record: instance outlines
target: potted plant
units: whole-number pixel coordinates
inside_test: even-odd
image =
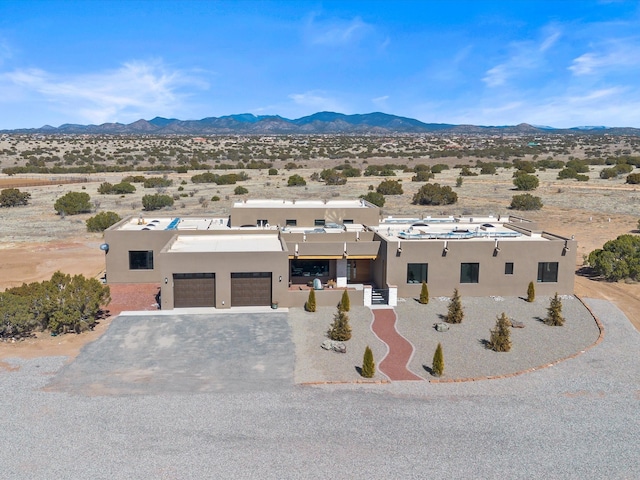
[[[278,301],[272,301],[271,304],[271,308],[274,309],[278,309]]]

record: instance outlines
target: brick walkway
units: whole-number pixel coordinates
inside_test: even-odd
[[[398,333],[395,327],[396,321],[396,315],[394,309],[373,309],[374,319],[372,325],[373,332],[387,345],[389,350],[386,356],[378,365],[378,369],[387,376],[391,381],[404,380],[424,380],[407,369],[408,364],[414,349],[411,343]]]

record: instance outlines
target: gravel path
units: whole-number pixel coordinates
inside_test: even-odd
[[[152,395],[85,396],[41,390],[54,378],[67,359],[63,357],[8,361],[19,370],[0,372],[0,441],[4,450],[2,476],[11,479],[157,479],[244,478],[288,479],[344,476],[350,478],[492,478],[623,479],[640,477],[638,408],[640,400],[640,336],[616,307],[605,301],[589,299],[588,303],[605,325],[605,341],[577,357],[533,373],[500,380],[462,383],[394,382],[381,385],[351,384],[308,387],[284,386],[278,390],[235,393],[159,393]],[[328,311],[321,315],[298,312],[308,324],[320,323],[319,331],[327,328]]]

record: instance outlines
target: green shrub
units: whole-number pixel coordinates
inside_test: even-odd
[[[72,331],[78,333],[93,327],[101,308],[107,305],[110,300],[109,287],[103,285],[95,278],[88,279],[81,275],[70,276],[57,271],[49,280],[38,283],[24,284],[19,287],[12,288],[0,293],[0,337],[28,336],[36,329],[48,329],[55,333],[64,333]]]
[[[491,175],[496,174],[497,170],[496,166],[492,164],[483,164],[481,168],[480,173],[482,175]]]
[[[592,267],[595,273],[611,281],[616,281],[628,278],[635,280],[640,280],[640,237],[636,235],[625,234],[620,236],[616,240],[611,240],[605,243],[602,249],[597,249],[593,251],[588,255],[587,259],[588,265]]]
[[[456,287],[448,307],[448,311],[446,317],[446,322],[450,323],[455,324],[461,323],[464,317],[464,313],[462,305],[460,296]]]
[[[475,172],[471,170],[470,169],[468,166],[463,166],[461,169],[460,176],[478,176],[478,173]]]
[[[350,311],[350,300],[349,295],[347,290],[344,290],[342,296],[341,300],[338,306],[339,309],[343,311],[348,312]]]
[[[589,180],[589,176],[584,174],[576,174],[575,179],[582,182],[587,181]]]
[[[542,208],[543,204],[540,197],[537,197],[527,193],[513,196],[510,206],[511,209],[524,211],[535,210],[539,210]]]
[[[97,192],[100,194],[109,194],[113,193],[113,184],[112,184],[108,182],[103,182],[98,188]]]
[[[381,182],[376,189],[377,193],[384,195],[401,195],[403,192],[402,186],[399,181],[391,180],[386,180]]]
[[[527,302],[531,303],[534,302],[535,298],[535,286],[533,282],[530,282],[527,289]]]
[[[437,183],[432,184],[424,184],[413,197],[412,203],[418,205],[445,205],[457,203],[457,194],[448,186],[441,186]]]
[[[372,351],[368,345],[367,345],[363,356],[363,360],[361,372],[362,377],[367,378],[372,378],[375,374],[375,364]]]
[[[236,186],[234,190],[234,194],[239,195],[243,195],[248,193],[248,189],[242,186]]]
[[[220,201],[220,197],[216,195],[214,195],[213,197],[212,195],[211,201]]]
[[[640,173],[632,173],[634,174],[629,174],[626,178],[626,183],[631,184],[640,184]]]
[[[331,325],[327,333],[330,339],[336,341],[348,341],[352,335],[351,328],[349,324],[349,318],[346,312],[340,309],[339,308],[334,317],[334,321]]]
[[[316,302],[315,291],[316,290],[312,289],[309,292],[308,299],[306,303],[305,304],[305,310],[309,312],[316,312]]]
[[[599,177],[602,179],[607,179],[616,178],[618,175],[618,171],[614,168],[605,168],[600,172]]]
[[[490,340],[486,343],[487,348],[499,352],[506,352],[510,351],[511,347],[510,332],[511,322],[503,311],[501,316],[497,317],[495,328],[490,331]]]
[[[534,190],[539,186],[539,180],[536,176],[528,174],[522,174],[513,179],[513,183],[517,190],[525,191],[529,191]]]
[[[440,342],[438,344],[434,354],[432,362],[432,375],[439,377],[444,374],[444,361],[443,350]]]
[[[10,188],[8,189],[3,189],[0,193],[0,207],[11,207],[27,205],[28,201],[32,195],[27,192],[22,192],[18,189],[14,188]]]
[[[90,218],[86,221],[87,231],[92,232],[102,232],[122,219],[116,212],[106,211],[108,212],[101,212],[94,216]]]
[[[54,205],[54,209],[61,215],[74,215],[82,213],[86,213],[91,211],[90,196],[84,192],[69,192],[57,200]]]
[[[415,176],[413,176],[411,180],[414,182],[425,182],[432,178],[434,178],[435,175],[429,171],[423,170],[419,170],[421,171],[417,171]]]
[[[135,186],[128,182],[123,182],[113,185],[112,189],[112,193],[121,195],[134,193],[136,190]]]
[[[428,304],[429,302],[429,293],[427,283],[423,281],[422,284],[421,291],[419,299],[420,304]]]
[[[155,188],[168,187],[172,185],[172,180],[167,178],[159,177],[149,177],[144,180],[143,185],[144,188]]]
[[[463,184],[463,178],[460,176],[459,175],[456,179],[456,187],[461,187]]]
[[[435,174],[441,173],[444,170],[449,170],[449,166],[445,164],[436,164],[431,167],[431,172]]]
[[[291,187],[294,186],[303,186],[307,185],[305,179],[301,176],[297,174],[293,174],[295,175],[291,175],[288,179],[287,186]]]
[[[381,208],[383,207],[385,203],[385,199],[383,195],[377,192],[370,191],[365,195],[360,195],[359,199],[360,198],[361,198],[368,202]]]
[[[272,176],[277,175],[278,175],[278,170],[275,168],[270,168],[268,171],[268,175]]]
[[[175,203],[171,196],[158,194],[154,194],[152,195],[144,195],[142,198],[142,202],[143,206],[146,211],[150,211],[162,209],[162,208],[171,206]]]
[[[562,315],[562,305],[561,301],[556,291],[554,296],[550,301],[550,305],[547,310],[548,312],[547,316],[544,320],[545,324],[552,326],[562,326],[564,323],[564,319]]]

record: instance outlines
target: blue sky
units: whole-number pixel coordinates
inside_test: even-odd
[[[415,118],[425,122],[513,125],[523,122],[558,127],[596,125],[640,127],[640,1],[611,0],[399,1],[112,1],[0,0],[0,129],[79,123],[129,122],[156,117],[194,119],[238,113],[273,114],[294,118],[325,110],[349,114],[379,111]]]

